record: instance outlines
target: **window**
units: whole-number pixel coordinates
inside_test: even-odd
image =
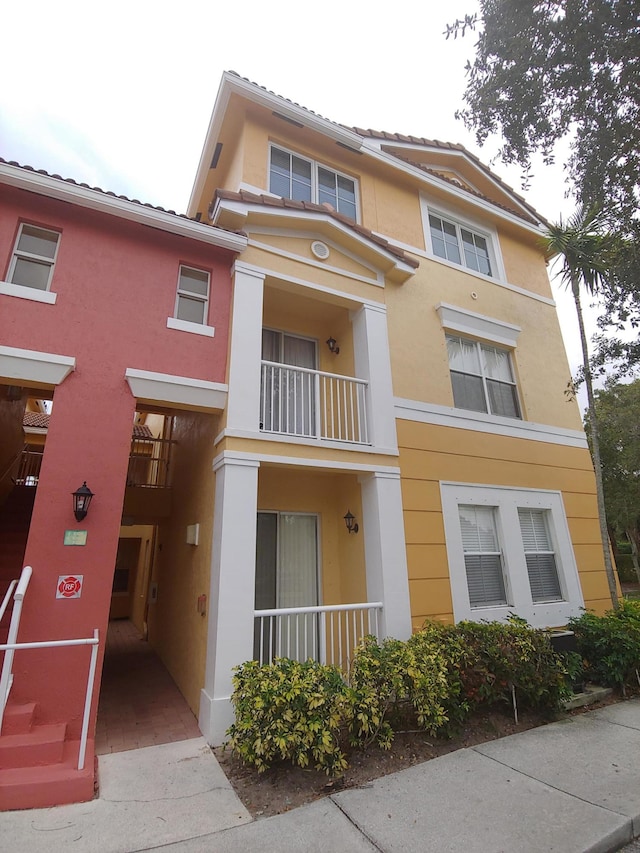
[[[353,179],[313,162],[281,149],[272,146],[270,153],[270,178],[269,191],[281,197],[301,201],[308,201],[320,204],[327,202],[339,212],[353,219],[357,219],[356,190],[356,183]]]
[[[549,530],[548,511],[519,508],[518,513],[529,580],[532,598],[534,602],[559,601],[562,597],[555,556]]]
[[[557,492],[457,483],[441,483],[441,496],[455,621],[466,619],[505,620],[514,612],[536,627],[564,625],[569,617],[578,614],[583,602],[574,556],[561,494]]]
[[[446,340],[455,407],[507,417],[521,418],[517,389],[513,376],[509,351],[487,344],[448,334]]]
[[[459,515],[469,598],[471,608],[507,605],[502,564],[502,554],[499,546],[495,518],[495,507],[459,506]]]
[[[15,247],[8,278],[9,283],[48,292],[50,286],[60,237],[59,233],[27,224],[22,224]]]
[[[432,252],[436,256],[488,276],[495,277],[496,273],[494,259],[492,258],[490,238],[479,233],[451,219],[447,219],[434,213],[428,213],[428,219]]]
[[[180,266],[175,313],[175,317],[179,320],[197,324],[206,324],[208,313],[209,285],[209,273],[185,266]]]

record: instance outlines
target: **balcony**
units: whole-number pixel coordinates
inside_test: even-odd
[[[370,444],[366,414],[366,399],[368,383],[363,380],[301,367],[297,367],[263,360],[261,367],[260,427],[262,431],[310,439],[336,441],[363,445]]]

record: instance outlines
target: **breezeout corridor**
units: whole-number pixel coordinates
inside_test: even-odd
[[[129,620],[122,619],[109,622],[96,731],[96,754],[100,755],[200,737],[196,719],[171,677],[152,649]]]

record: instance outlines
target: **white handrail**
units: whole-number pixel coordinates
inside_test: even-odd
[[[12,664],[13,666],[14,650],[11,646],[16,643],[20,621],[23,601],[33,571],[31,566],[24,566],[13,597],[14,603],[8,636],[8,641],[3,663],[2,672],[0,676],[0,732],[1,730],[4,713],[13,681]]]
[[[94,629],[94,633],[92,638],[27,642],[18,643],[17,638],[23,601],[33,572],[32,566],[25,566],[18,581],[12,581],[0,611],[0,619],[5,610],[11,593],[15,586],[15,592],[13,596],[14,604],[7,643],[0,645],[0,651],[4,651],[5,655],[0,682],[0,733],[9,694],[13,681],[12,665],[15,651],[20,650],[92,645],[83,715],[78,761],[78,770],[83,770],[85,762],[89,717],[94,687],[99,637],[98,629]]]
[[[14,589],[19,580],[15,579],[11,581],[11,582],[7,590],[1,606],[0,607],[0,622],[3,617],[12,594]]]
[[[382,609],[384,603],[380,602],[368,602],[363,603],[336,605],[302,606],[298,607],[255,610],[254,617],[267,616],[290,615],[309,613],[318,613],[348,611],[357,611],[365,609]]]
[[[36,649],[91,645],[92,647],[85,697],[78,760],[78,770],[84,769],[89,719],[94,687],[99,637],[98,629],[94,629],[93,637],[63,640],[39,641],[20,643],[12,642],[0,645],[0,649],[12,654],[16,650]],[[2,725],[2,720],[5,708],[3,706],[0,710],[0,732]]]

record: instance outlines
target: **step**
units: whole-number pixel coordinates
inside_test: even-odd
[[[95,793],[96,769],[93,741],[88,741],[87,746],[85,767],[80,772],[77,768],[79,741],[67,741],[64,745],[64,751],[62,759],[59,763],[42,766],[0,770],[0,811],[49,807],[77,802],[85,802],[93,799]]]
[[[2,728],[2,735],[11,735],[28,733],[32,728],[35,715],[36,703],[32,702],[19,704],[10,702],[5,709]]]
[[[5,735],[0,735],[0,765],[3,769],[34,767],[58,763],[62,760],[66,728],[66,723],[35,725],[29,732]]]
[[[572,698],[563,703],[564,710],[570,710],[589,705],[601,701],[613,693],[613,689],[591,684],[585,684],[583,692],[574,694]]]

